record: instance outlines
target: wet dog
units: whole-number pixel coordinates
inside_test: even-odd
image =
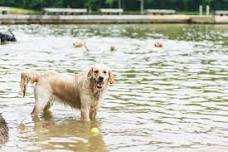
[[[5,120],[0,113],[0,142],[1,144],[6,142],[7,141],[8,141],[9,136],[8,132],[9,130],[7,124]]]
[[[34,89],[35,105],[32,112],[32,115],[35,116],[42,112],[44,112],[49,109],[52,104],[53,100],[58,100],[65,104],[67,104],[74,108],[80,109],[81,113],[81,120],[88,121],[95,118],[99,107],[109,86],[109,85],[113,83],[113,75],[111,69],[105,65],[98,64],[91,67],[89,71],[82,72],[81,74],[75,75],[63,74],[55,72],[51,72],[41,73],[33,72],[21,73],[21,80],[20,85],[23,96],[25,96],[27,85],[31,81],[34,85]]]
[[[12,41],[10,42],[15,42],[16,40],[15,35],[10,31],[9,30],[10,34],[5,34],[0,32],[0,44],[4,44],[4,43],[8,42]]]

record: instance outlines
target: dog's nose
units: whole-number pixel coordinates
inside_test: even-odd
[[[98,77],[99,82],[100,81],[103,81],[104,79],[104,77],[100,77],[102,76]]]

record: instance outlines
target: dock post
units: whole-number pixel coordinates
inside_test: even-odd
[[[141,3],[140,8],[141,14],[144,14],[144,0],[141,0],[141,1],[140,5]]]
[[[210,15],[210,6],[208,5],[206,5],[206,14],[207,16]]]
[[[203,15],[203,8],[201,4],[199,7],[199,15]]]

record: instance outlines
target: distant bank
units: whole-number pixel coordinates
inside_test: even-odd
[[[68,15],[16,15],[0,15],[0,24],[97,24],[125,24],[130,23],[128,24],[135,23],[139,24],[142,23],[192,23],[213,24],[228,24],[228,16],[210,16],[188,15]]]

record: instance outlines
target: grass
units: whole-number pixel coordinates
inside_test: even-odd
[[[11,7],[9,9],[9,13],[12,14],[39,14],[40,12],[28,9],[17,8]]]
[[[177,14],[186,15],[199,15],[199,12],[197,11],[177,11]]]

